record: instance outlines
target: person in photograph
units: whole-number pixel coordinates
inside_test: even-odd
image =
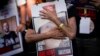
[[[11,46],[15,44],[16,42],[15,38],[16,40],[17,36],[18,35],[14,32],[16,31],[10,31],[9,27],[10,27],[8,23],[6,22],[4,22],[3,25],[3,29],[4,37],[3,35],[4,40],[5,44],[4,42],[5,46]]]

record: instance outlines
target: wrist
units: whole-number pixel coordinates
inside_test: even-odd
[[[61,30],[64,26],[64,25],[63,23],[59,24],[58,28],[59,27]]]
[[[23,23],[19,23],[24,26],[27,24]]]
[[[56,20],[55,23],[59,28],[60,23],[61,24],[60,20]]]

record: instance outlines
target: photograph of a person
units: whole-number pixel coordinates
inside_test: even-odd
[[[21,34],[21,33],[16,30],[18,25],[19,25],[19,17],[17,8],[16,1],[14,0],[7,0],[5,1],[6,0],[2,1],[7,3],[3,5],[2,4],[3,8],[0,9],[0,56],[11,56],[15,54],[17,54],[23,51],[22,43]]]
[[[73,55],[72,53],[73,49],[72,51],[71,39],[70,41],[71,37],[73,38],[75,37],[73,37],[75,33],[74,31],[76,28],[75,24],[76,24],[74,20],[75,19],[73,15],[72,15],[68,17],[66,13],[66,12],[61,11],[56,14],[55,7],[54,8],[55,4],[50,5],[52,4],[48,5],[46,5],[42,7],[44,9],[39,11],[40,18],[34,18],[33,16],[33,20],[35,27],[35,31],[37,32],[35,36],[35,34],[33,34],[34,32],[31,33],[34,35],[30,35],[31,40],[29,41],[33,40],[34,41],[38,41],[37,44],[37,49],[38,55],[42,56],[39,54],[43,53],[42,54],[46,52],[47,52],[48,49],[48,52],[52,49],[56,51],[51,51],[56,53],[58,54],[56,55],[65,55],[63,54],[69,55]],[[67,27],[66,25],[70,25],[70,27],[68,29],[71,27],[72,27],[70,30],[73,29],[71,33],[70,31],[71,35],[73,32],[73,36],[69,35],[68,33],[67,37],[65,33],[67,32],[62,32],[66,30],[63,29],[62,31],[62,26],[60,29],[59,27],[62,25],[63,25]],[[26,39],[28,38],[29,40],[28,35],[29,33],[27,33],[26,38]],[[60,17],[59,15],[57,16],[58,13],[61,13]],[[45,20],[47,20],[50,22],[46,22],[45,24]],[[62,24],[60,26],[59,25],[58,21],[59,22]],[[58,52],[62,52],[62,54],[57,53]],[[68,8],[69,9],[72,7]],[[62,49],[65,48],[67,49]],[[71,6],[70,4],[69,6]],[[67,31],[69,32],[69,30]],[[30,30],[29,32],[31,32]],[[52,56],[52,54],[50,55]],[[63,52],[64,51],[66,52]]]
[[[17,25],[16,18],[15,16],[11,17],[6,19],[0,20],[0,34],[3,36],[0,36],[0,54],[11,51],[12,50],[13,50],[17,49],[21,47],[20,44],[20,42],[18,32],[16,32]],[[5,51],[5,49],[6,49],[6,50]]]
[[[47,40],[43,40],[42,44],[44,42],[43,46],[46,48],[43,48],[44,50],[56,48],[61,47],[70,47],[70,43],[69,43],[65,41],[63,40],[65,39],[45,39]],[[39,34],[48,32],[54,30],[56,30],[54,29],[58,27],[52,22],[49,22],[39,27],[38,32]],[[65,20],[64,17],[60,17],[61,22],[64,23],[66,22],[63,20]],[[41,43],[39,46],[42,45]],[[65,44],[63,43],[66,42]],[[55,33],[56,33],[56,32],[55,31]],[[62,36],[61,35],[61,37],[62,37]],[[67,40],[67,39],[66,38],[66,40]],[[41,41],[40,40],[40,42],[41,42]],[[52,42],[51,43],[51,41],[52,41]],[[39,43],[39,42],[38,41],[38,43]],[[53,43],[55,44],[52,44]]]

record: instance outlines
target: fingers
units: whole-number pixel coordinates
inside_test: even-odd
[[[47,14],[47,11],[46,10],[42,10],[41,9],[40,14]]]
[[[25,37],[26,42],[31,42],[31,37],[26,34]]]
[[[27,38],[31,35],[34,34],[33,30],[30,29],[26,31],[25,37]]]
[[[37,32],[33,31],[35,30],[29,29],[25,32],[30,35],[31,34],[35,34]]]
[[[64,34],[57,29],[52,29],[54,30],[50,30],[49,32],[46,32],[52,36],[52,38],[56,38],[64,36],[62,35]]]
[[[42,12],[38,15],[40,15],[42,19],[47,19],[48,18],[46,14]]]
[[[21,32],[25,30],[25,26],[21,24],[19,24],[19,27],[18,25],[16,31],[19,32]]]
[[[49,6],[44,6],[43,9],[47,11],[54,11],[55,7],[55,5],[47,5]]]
[[[37,33],[33,30],[32,29],[28,29],[26,32],[25,36],[25,40],[28,42],[31,42],[33,37],[33,34]]]
[[[19,32],[19,27],[17,26],[16,32]]]
[[[48,18],[47,13],[47,11],[43,10],[41,10],[40,13],[41,18],[43,19],[47,19]]]
[[[55,31],[56,30],[60,31],[58,27],[56,26],[53,28],[49,30],[51,31]]]

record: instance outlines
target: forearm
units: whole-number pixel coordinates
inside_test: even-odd
[[[60,28],[65,35],[68,36],[70,39],[73,39],[75,37],[75,34],[76,34],[76,26],[75,25],[76,25],[76,22],[74,22],[74,23],[73,22],[68,22],[67,26],[64,23],[63,26]],[[60,24],[62,24],[62,22],[60,20],[56,20],[55,23],[59,28]],[[74,18],[74,17],[71,17]],[[73,23],[73,24],[70,23]],[[74,24],[74,25],[73,25]]]
[[[26,4],[27,8],[27,13],[29,18],[31,18],[32,17],[31,12],[31,8],[34,4],[35,6],[36,0],[26,0],[27,2],[27,6]]]
[[[21,5],[23,6],[20,6],[20,11],[21,19],[20,23],[24,25],[26,24],[26,19],[25,21],[26,16],[26,12],[25,5]]]
[[[39,41],[51,38],[51,36],[44,33],[40,33],[42,34],[33,34],[29,36],[33,38],[32,39],[31,38],[32,42],[37,41]]]

